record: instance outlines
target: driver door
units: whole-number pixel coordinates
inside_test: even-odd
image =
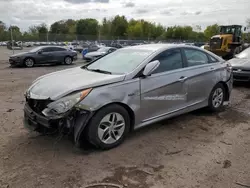
[[[48,48],[44,48],[39,51],[37,55],[37,63],[40,64],[38,63],[42,64],[52,62],[54,61],[53,50],[53,48],[47,47]]]
[[[187,86],[185,80],[186,76],[185,71],[183,72],[184,63],[183,62],[181,51],[180,49],[170,49],[161,53],[155,57],[152,61],[157,60],[161,63],[159,66],[151,75],[144,78],[141,78],[140,83],[141,89],[141,111],[140,111],[142,122],[145,122],[173,113],[186,106],[186,102]]]

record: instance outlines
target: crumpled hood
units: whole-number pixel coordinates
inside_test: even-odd
[[[92,57],[104,55],[107,53],[103,52],[100,52],[94,51],[96,52],[90,52],[85,55],[85,57]]]
[[[231,64],[233,68],[242,68],[249,69],[250,71],[250,59],[242,59],[238,58],[234,58],[228,61],[230,64]]]
[[[20,52],[22,53],[18,53],[10,56],[11,57],[16,57],[28,54],[31,52]]]
[[[43,76],[34,81],[30,88],[28,90],[32,98],[37,99],[47,99],[56,100],[64,96],[73,92],[89,88],[117,82],[124,80],[125,75],[113,75],[94,72],[85,70],[80,67],[72,68],[61,71],[54,72]]]

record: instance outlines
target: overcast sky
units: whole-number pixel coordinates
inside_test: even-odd
[[[129,18],[143,19],[154,22],[158,22],[166,26],[179,25],[201,25],[203,28],[208,25],[213,23],[224,24],[240,24],[245,25],[246,18],[250,18],[250,0],[149,0],[71,0],[0,0],[0,20],[4,22],[9,26],[11,24],[19,26],[22,30],[26,30],[31,25],[45,23],[49,25],[56,21],[64,19],[96,18],[99,22],[104,17],[111,17],[117,14],[124,15]]]

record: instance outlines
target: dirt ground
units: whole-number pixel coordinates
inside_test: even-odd
[[[40,136],[35,133],[29,133],[23,126],[22,121],[23,117],[24,93],[33,80],[42,75],[55,71],[79,65],[79,62],[71,66],[47,66],[31,68],[10,68],[7,61],[10,50],[0,49],[0,125],[0,188],[31,188],[35,187],[42,188],[83,188],[95,183],[111,184],[105,188],[125,187],[133,188],[239,188],[250,184],[250,86],[241,85],[234,88],[230,105],[225,111],[218,114],[213,114],[200,110],[149,126],[131,134],[121,146],[108,151],[100,151],[87,147],[83,151],[75,150],[71,141],[66,138],[59,139],[47,136]],[[105,186],[91,186],[100,188]]]

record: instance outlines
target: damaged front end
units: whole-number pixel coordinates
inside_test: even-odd
[[[48,99],[44,99],[36,98],[31,95],[26,95],[26,101],[24,109],[24,126],[31,130],[39,132],[43,134],[64,133],[73,135],[75,144],[79,145],[80,138],[82,133],[93,113],[88,108],[81,105],[80,102],[87,96],[91,89],[86,89],[86,90],[79,92],[74,93],[55,101]]]

